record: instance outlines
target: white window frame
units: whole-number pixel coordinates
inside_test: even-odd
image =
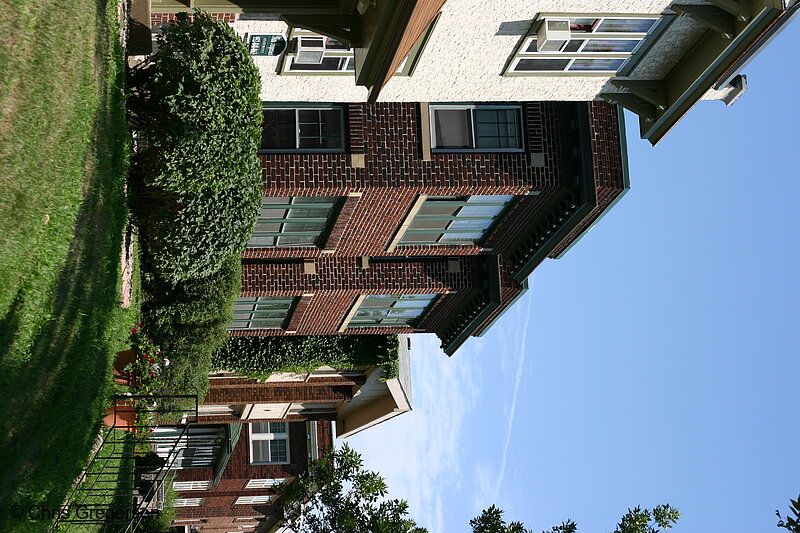
[[[256,495],[254,496],[242,496],[238,497],[234,504],[237,505],[252,505],[269,503],[274,497],[273,495]]]
[[[275,487],[285,482],[287,478],[276,478],[272,479],[252,479],[247,481],[246,489],[266,489]]]
[[[176,491],[207,490],[210,488],[210,481],[174,481],[173,484],[173,489]]]
[[[660,15],[654,14],[578,14],[574,13],[566,14],[547,13],[540,16],[533,25],[531,34],[525,38],[515,53],[514,57],[505,74],[511,76],[542,75],[575,75],[579,76],[608,75],[616,72],[623,67],[625,63],[638,49],[649,33],[658,26]],[[640,20],[645,19],[654,21],[648,32],[604,32],[592,31],[586,32],[570,31],[570,37],[562,47],[566,47],[570,40],[584,40],[578,50],[573,52],[557,51],[526,51],[537,38],[536,31],[541,24],[545,24],[547,19],[574,19],[578,18],[592,18],[597,20],[596,27],[600,26],[605,20]],[[634,40],[639,42],[630,52],[601,52],[583,51],[590,40]],[[527,59],[548,59],[569,60],[562,70],[516,70],[519,63]],[[592,60],[595,59],[622,60],[616,70],[570,70],[577,60]]]
[[[524,120],[522,114],[522,106],[518,105],[496,105],[492,104],[464,105],[442,104],[432,104],[428,106],[429,110],[429,114],[431,151],[437,153],[495,153],[499,152],[510,153],[517,153],[524,152],[525,148]],[[512,110],[516,111],[519,147],[515,148],[487,148],[475,147],[477,134],[476,129],[475,115],[474,111],[483,109]],[[468,148],[458,148],[436,147],[436,137],[435,112],[440,110],[447,110],[466,111],[470,112],[471,123],[470,134],[470,140],[472,147]]]
[[[173,507],[194,507],[201,506],[205,498],[176,498],[173,503]]]
[[[257,433],[253,431],[254,427],[254,423],[250,423],[249,428],[249,443],[250,463],[259,465],[276,464],[289,464],[291,460],[291,455],[289,433],[289,426],[288,422],[273,421],[275,422],[263,422],[268,424],[273,423],[280,423],[285,425],[286,432],[274,433]],[[253,450],[253,440],[264,440],[269,441],[286,440],[286,461],[255,461]]]

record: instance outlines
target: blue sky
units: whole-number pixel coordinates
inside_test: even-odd
[[[683,511],[675,533],[776,531],[774,512],[800,493],[800,426],[798,419],[800,257],[796,232],[800,177],[797,161],[800,148],[800,59],[800,22],[796,21],[746,68],[750,88],[731,109],[720,102],[700,102],[655,149],[639,139],[634,120],[628,115],[628,139],[632,188],[622,201],[562,259],[543,262],[530,279],[531,289],[484,338],[469,340],[451,359],[443,354],[433,336],[415,336],[413,349],[414,411],[351,438],[349,443],[364,455],[367,466],[386,475],[392,497],[409,499],[413,518],[436,533],[467,531],[468,520],[493,503],[506,510],[506,516],[539,531],[572,517],[582,533],[610,532],[628,506],[670,503]]]

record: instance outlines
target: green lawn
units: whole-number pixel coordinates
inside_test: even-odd
[[[117,37],[115,0],[3,0],[0,4],[0,238],[0,406],[0,532],[47,530],[47,521],[28,522],[10,519],[7,509],[12,504],[58,507],[87,459],[109,391],[111,354],[122,348],[127,328],[138,319],[138,304],[127,310],[119,309],[120,247],[127,216],[123,191],[128,155],[128,146],[122,87],[122,60]]]

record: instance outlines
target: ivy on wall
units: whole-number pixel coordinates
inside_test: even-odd
[[[363,336],[307,336],[285,337],[231,337],[223,347],[214,352],[212,359],[212,366],[216,371],[226,370],[255,379],[265,379],[273,372],[289,372],[298,373],[311,372],[322,366],[328,366],[340,369],[346,369],[373,366],[383,366],[385,370],[384,379],[392,379],[398,376],[398,353],[399,341],[397,335],[365,335]]]

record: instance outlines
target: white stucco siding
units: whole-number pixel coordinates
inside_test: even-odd
[[[575,13],[596,14],[603,13],[660,14],[666,11],[671,2],[667,0],[547,0],[543,1],[501,0],[447,0],[440,18],[421,56],[413,77],[394,76],[380,93],[379,101],[435,102],[440,101],[593,100],[604,90],[615,90],[608,82],[610,76],[588,76],[558,75],[503,77],[502,72],[538,13]],[[365,101],[367,89],[355,86],[353,75],[278,75],[279,57],[256,56],[254,60],[262,75],[262,99],[266,101],[327,101],[344,102]],[[239,20],[233,25],[237,33],[287,33],[286,25],[278,21]],[[650,61],[645,69],[649,77],[657,74],[660,64]],[[669,38],[658,46],[669,49]]]

